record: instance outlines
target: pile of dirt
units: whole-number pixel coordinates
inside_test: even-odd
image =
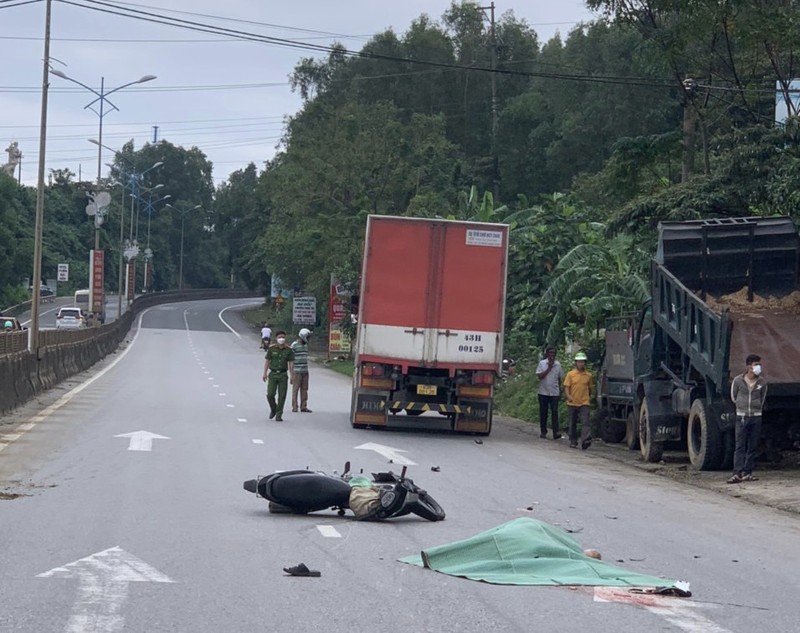
[[[724,308],[737,312],[780,311],[800,315],[800,291],[796,290],[787,295],[779,296],[764,296],[753,293],[753,302],[748,301],[748,287],[743,287],[739,291],[718,297],[707,295],[706,302],[715,312],[721,313]]]

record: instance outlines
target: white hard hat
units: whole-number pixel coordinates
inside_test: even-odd
[[[312,331],[306,328],[302,328],[299,332],[298,335],[301,339],[306,340],[312,333]]]

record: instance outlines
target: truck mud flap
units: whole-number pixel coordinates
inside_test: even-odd
[[[492,418],[492,400],[467,400],[463,399],[459,401],[462,412],[456,416],[454,430],[458,432],[471,432],[487,435],[491,432]]]
[[[351,423],[353,427],[374,426],[387,426],[387,407],[388,393],[374,392],[368,392],[356,390],[353,395],[353,400],[351,414]]]

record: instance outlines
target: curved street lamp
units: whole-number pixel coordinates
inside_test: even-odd
[[[100,240],[99,231],[104,219],[109,199],[107,192],[100,192],[102,161],[103,120],[106,113],[105,107],[106,103],[114,110],[120,110],[108,100],[108,96],[127,87],[156,79],[155,75],[145,75],[134,81],[129,82],[107,91],[105,88],[104,77],[101,77],[101,83],[99,91],[86,84],[67,75],[61,70],[50,68],[50,74],[73,83],[86,89],[97,97],[83,108],[90,109],[99,117],[98,155],[97,166],[97,191],[93,194],[87,193],[92,202],[87,207],[87,213],[94,216],[95,233],[94,250],[92,257],[90,284],[90,297],[92,314],[96,320],[99,315],[102,322],[105,313],[103,291],[104,284],[102,263],[98,266],[99,279],[95,277],[95,262],[100,250]],[[95,288],[99,288],[99,297],[95,295]],[[93,107],[99,100],[99,110]]]
[[[131,243],[126,247],[124,237],[124,197],[125,187],[123,187],[123,195],[120,208],[120,222],[119,245],[118,268],[118,307],[117,318],[120,318],[122,314],[122,297],[124,293],[124,287],[125,279],[123,273],[123,257],[126,250],[130,253]],[[162,160],[155,163],[147,169],[137,174],[134,170],[134,166],[130,158],[121,153],[121,152],[103,144],[98,139],[87,139],[91,143],[97,145],[110,151],[117,157],[121,159],[131,171],[129,172],[123,172],[128,178],[128,185],[132,191],[136,189],[139,181],[143,175],[164,164]],[[134,200],[132,198],[131,205],[131,231],[133,220]],[[109,163],[108,167],[113,167]]]
[[[175,207],[168,203],[166,206],[178,211],[181,215],[181,231],[180,248],[179,271],[179,280],[178,291],[182,290],[183,282],[183,271],[184,249],[184,224],[186,215],[191,212],[201,208],[202,204],[195,205],[194,207],[188,209],[182,210]]]

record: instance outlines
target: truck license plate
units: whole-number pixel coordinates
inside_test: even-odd
[[[437,387],[434,385],[429,385],[419,384],[416,391],[417,395],[430,395],[435,396],[437,393]]]

